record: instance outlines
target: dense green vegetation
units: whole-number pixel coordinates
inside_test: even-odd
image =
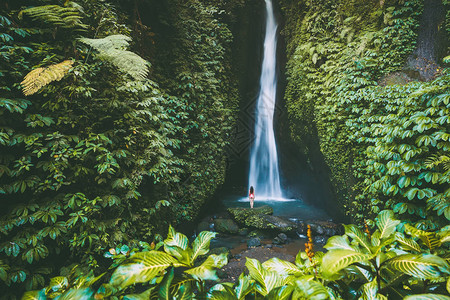
[[[331,179],[341,203],[347,214],[357,221],[361,221],[369,212],[376,213],[384,208],[391,208],[405,219],[419,222],[422,229],[433,228],[447,224],[450,219],[449,174],[445,162],[449,149],[448,132],[449,75],[447,69],[438,67],[433,82],[421,82],[402,79],[406,74],[394,73],[403,70],[406,58],[414,51],[423,1],[287,1],[283,1],[288,23],[284,33],[288,39],[288,84],[286,96],[293,137],[309,156],[314,155],[314,145],[318,143],[331,172]],[[449,31],[448,14],[447,22],[442,25]]]
[[[252,299],[336,299],[450,299],[443,294],[450,292],[450,266],[444,257],[449,254],[442,245],[450,240],[450,231],[426,232],[395,219],[393,211],[383,210],[376,219],[373,234],[367,227],[364,233],[358,226],[350,225],[345,227],[345,235],[332,237],[324,247],[329,250],[326,254],[319,252],[315,253],[311,247],[307,253],[301,252],[296,257],[295,264],[275,258],[265,261],[262,265],[257,259],[247,258],[246,263],[249,274],[242,273],[236,283],[226,283],[218,284],[209,289],[205,289],[205,280],[213,280],[217,278],[215,269],[224,266],[227,262],[226,254],[208,256],[199,266],[192,268],[195,259],[208,252],[209,243],[215,234],[210,232],[202,232],[193,243],[192,248],[188,247],[188,238],[170,227],[167,239],[156,246],[164,246],[164,251],[153,250],[149,247],[142,252],[133,253],[123,261],[124,256],[130,254],[129,249],[121,252],[119,248],[113,257],[119,266],[111,273],[109,281],[100,285],[105,273],[95,277],[91,274],[74,276],[76,269],[68,275],[53,278],[47,288],[26,293],[24,299],[46,299],[58,296],[62,299],[90,297],[97,299],[125,297],[123,299],[244,299],[248,296]],[[183,272],[174,272],[174,267]],[[196,287],[195,297],[192,291]],[[160,271],[169,269],[164,274]]]
[[[431,81],[420,81],[404,64],[416,47],[420,18],[424,5],[424,0],[279,0],[285,19],[283,33],[287,42],[287,87],[285,95],[293,139],[308,157],[323,156],[339,204],[356,225],[345,225],[345,235],[329,238],[326,253],[314,252],[311,239],[305,252],[299,252],[295,264],[275,259],[262,263],[247,259],[248,275],[242,274],[235,283],[210,284],[217,279],[215,270],[228,262],[225,254],[207,256],[214,233],[202,231],[189,247],[188,238],[171,227],[194,220],[205,202],[224,181],[226,169],[225,146],[230,142],[239,102],[236,78],[240,66],[234,66],[232,27],[239,10],[246,5],[243,0],[122,0],[36,1],[4,1],[0,5],[0,198],[2,209],[0,216],[0,295],[7,299],[19,299],[25,291],[24,299],[246,299],[449,299],[450,287],[449,221],[450,217],[450,108],[448,56],[441,60]],[[449,0],[443,1],[448,13],[440,28],[450,34]],[[160,238],[170,229],[166,240]]]
[[[175,224],[193,219],[204,202],[224,180],[225,164],[224,148],[233,125],[236,106],[238,99],[231,67],[231,34],[223,18],[227,18],[220,3],[205,1],[170,1],[165,8],[149,1],[161,13],[157,22],[165,24],[161,32],[155,32],[139,20],[139,1],[134,1],[136,6],[128,16],[130,5],[128,1],[109,3],[102,1],[29,1],[1,3],[0,24],[1,53],[0,84],[1,88],[0,109],[0,194],[2,205],[1,221],[2,243],[1,286],[17,286],[24,290],[42,286],[46,275],[58,271],[59,265],[74,261],[95,268],[102,264],[97,260],[104,248],[123,242],[151,239],[158,230],[166,230],[169,223]]]

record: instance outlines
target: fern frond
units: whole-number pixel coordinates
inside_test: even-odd
[[[434,154],[436,155],[433,155],[427,159],[426,158],[425,165],[426,167],[431,169],[432,168],[442,164],[445,170],[450,170],[450,157],[446,155]]]
[[[38,91],[43,87],[51,82],[61,80],[67,73],[72,66],[74,62],[71,60],[65,60],[63,62],[43,68],[38,68],[30,72],[26,75],[21,83],[23,86],[23,92],[26,96],[34,94]]]
[[[123,35],[113,35],[100,39],[79,38],[81,42],[90,46],[99,52],[98,57],[107,61],[116,66],[119,70],[128,74],[137,80],[142,80],[146,78],[149,70],[149,63],[138,55],[125,49],[129,46],[130,37]]]
[[[39,6],[26,9],[21,11],[19,15],[25,14],[29,16],[34,20],[40,21],[64,28],[81,28],[79,29],[87,28],[87,26],[81,22],[82,18],[80,14],[80,9],[73,7],[63,7],[56,5],[46,5],[44,6]]]
[[[118,34],[120,35],[114,35],[108,36],[104,38],[95,39],[85,38],[79,38],[80,41],[92,47],[98,51],[101,52],[105,52],[111,49],[122,50],[126,50],[129,45],[130,40],[131,42],[131,38],[127,36]]]

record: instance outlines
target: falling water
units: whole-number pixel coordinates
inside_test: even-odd
[[[264,198],[277,199],[282,198],[280,183],[277,150],[274,132],[274,123],[273,125],[275,107],[277,82],[276,73],[277,24],[275,18],[273,9],[272,0],[265,0],[266,4],[266,30],[264,44],[264,53],[260,83],[260,88],[256,108],[255,133],[255,140],[251,150],[249,176],[249,186],[254,186],[255,190],[256,200]]]

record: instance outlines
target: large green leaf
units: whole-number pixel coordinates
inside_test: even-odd
[[[174,277],[174,269],[172,266],[168,272],[167,272],[159,286],[158,295],[158,299],[161,300],[172,300],[173,298],[170,287]]]
[[[62,295],[57,298],[59,300],[71,300],[75,299],[80,300],[89,300],[93,299],[93,296],[94,292],[89,288],[85,288],[81,289],[72,289],[66,292]]]
[[[255,282],[248,277],[250,276],[245,276],[243,272],[239,277],[238,283],[234,290],[237,298],[238,299],[240,300],[245,299],[246,295],[252,291],[253,287],[253,282]]]
[[[276,257],[266,261],[261,265],[267,270],[270,271],[275,272],[282,276],[292,275],[297,276],[303,275],[303,272],[295,265],[289,262],[280,259]]]
[[[396,235],[396,241],[406,250],[412,250],[417,252],[421,252],[422,251],[418,243],[411,239],[404,237],[405,236],[401,233],[397,232]]]
[[[69,284],[69,282],[67,278],[63,276],[59,276],[51,278],[49,285],[49,289],[54,290],[52,291],[57,291],[61,289],[66,288]]]
[[[429,279],[438,278],[446,274],[450,274],[450,270],[449,266],[446,261],[441,258],[440,257],[428,254],[407,254],[405,255],[401,255],[393,258],[387,262],[390,267],[394,269],[402,272],[408,275],[421,279]]]
[[[389,210],[382,210],[378,215],[376,219],[376,223],[381,233],[380,239],[382,240],[388,237],[395,232],[396,228],[396,227],[400,222],[399,220],[395,220],[393,211]]]
[[[207,231],[202,231],[197,237],[194,241],[192,245],[192,250],[191,261],[193,262],[200,255],[204,255],[208,253],[209,249],[210,242],[216,235],[216,233]]]
[[[140,252],[135,254],[116,269],[112,275],[110,282],[113,286],[118,286],[122,288],[133,284],[150,281],[162,271],[171,266],[180,266],[176,259],[171,256],[170,255],[160,251],[151,251],[147,252]]]
[[[389,299],[387,297],[383,295],[378,293],[378,289],[376,281],[374,280],[363,285],[362,288],[362,294],[361,298],[358,299],[363,300],[385,300]]]
[[[431,250],[435,249],[441,245],[441,242],[436,233],[432,232],[427,232],[416,228],[408,224],[405,224],[405,229],[406,233],[407,233],[414,237],[420,238],[425,245]]]
[[[323,247],[326,248],[327,250],[338,249],[344,249],[348,250],[355,251],[355,250],[349,243],[347,236],[343,235],[345,236],[334,236],[328,239],[328,240],[325,246]]]
[[[192,285],[191,281],[186,281],[178,287],[177,292],[175,296],[175,299],[180,300],[189,300],[193,299],[193,296]]]
[[[411,295],[404,298],[404,300],[450,300],[450,297],[448,296],[436,294],[420,294],[416,295]]]
[[[139,294],[135,294],[125,295],[123,299],[124,300],[146,300],[150,299],[150,297],[154,288],[151,288]]]
[[[175,257],[179,262],[180,263],[186,266],[190,266],[194,263],[191,260],[192,249],[188,248],[184,250],[182,248],[175,246],[170,246],[164,245],[164,251],[169,254]]]
[[[184,250],[186,250],[188,246],[188,238],[184,235],[175,231],[175,229],[171,226],[169,226],[169,230],[167,238],[164,242],[165,246],[175,246],[180,248]]]
[[[366,249],[368,253],[371,253],[371,244],[368,238],[362,230],[355,225],[351,224],[349,225],[344,225],[345,231],[346,234],[359,244],[362,248]]]
[[[41,289],[43,290],[35,291],[29,291],[24,293],[21,299],[22,300],[46,300],[45,289]]]
[[[333,249],[326,253],[322,261],[322,271],[325,276],[331,276],[335,274],[346,267],[357,262],[366,262],[371,259],[372,255],[356,252],[351,250],[339,249]]]
[[[213,291],[212,291],[208,297],[209,300],[237,300],[236,296],[230,293],[226,290],[221,291],[217,290]]]
[[[256,287],[257,291],[265,297],[271,290],[284,284],[284,282],[280,276],[277,273],[266,270],[261,264],[258,260],[246,257],[246,267],[248,268],[250,277],[258,283]]]
[[[189,274],[196,279],[201,280],[218,280],[215,269],[224,267],[228,262],[226,253],[223,253],[219,255],[210,255],[200,266],[186,270],[185,273]]]
[[[292,299],[301,299],[316,300],[329,299],[329,294],[327,290],[319,281],[315,280],[314,276],[309,275],[299,278],[295,283],[295,289],[293,294]]]
[[[287,300],[291,299],[291,296],[294,289],[294,286],[290,285],[286,285],[282,286],[272,289],[269,293],[265,298],[265,299],[270,300],[275,300],[273,299],[280,300]]]

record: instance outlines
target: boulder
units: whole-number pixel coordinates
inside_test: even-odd
[[[205,221],[200,222],[197,226],[197,232],[199,233],[203,231],[209,231],[210,229],[210,223]]]
[[[291,232],[296,230],[297,226],[297,224],[285,218],[280,217],[276,216],[266,215],[261,215],[261,217],[263,221],[262,225],[266,227],[264,228],[273,229],[283,232]]]
[[[216,219],[215,221],[215,225],[214,227],[217,232],[224,233],[233,233],[231,234],[237,233],[239,232],[239,228],[238,226],[233,220],[229,219]]]
[[[250,238],[247,242],[247,244],[248,248],[257,247],[261,245],[261,240],[257,237],[253,237],[255,238]]]
[[[259,207],[251,209],[252,208],[229,208],[228,211],[232,216],[237,223],[242,224],[246,224],[246,222],[251,216],[260,215],[260,214],[265,215],[272,215],[273,213],[273,208],[267,205],[266,205]]]
[[[283,244],[287,243],[288,239],[287,235],[283,233],[278,234],[273,240],[273,243],[276,244]]]

